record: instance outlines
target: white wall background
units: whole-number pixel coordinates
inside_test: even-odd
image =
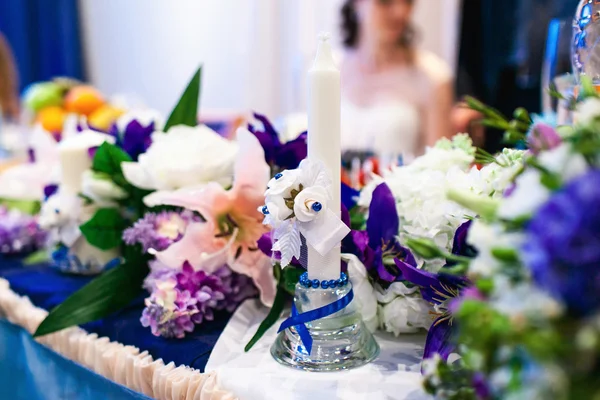
[[[130,93],[139,95],[146,104],[165,112],[170,110],[197,66],[204,64],[201,103],[202,110],[228,110],[243,111],[251,109],[273,116],[300,110],[304,107],[304,75],[314,52],[317,33],[323,30],[332,31],[334,39],[338,40],[340,0],[103,0],[79,0],[85,59],[91,83],[107,94]],[[445,58],[451,64],[455,64],[460,0],[418,0],[415,21],[421,33],[421,45]]]

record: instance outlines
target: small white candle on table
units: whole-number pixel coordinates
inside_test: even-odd
[[[341,96],[340,73],[334,61],[328,33],[321,33],[315,59],[308,73],[308,158],[323,162],[331,174],[333,183],[329,208],[341,218]],[[308,245],[308,274],[310,279],[328,280],[339,279],[341,270],[341,242],[324,256],[318,253],[312,246]]]

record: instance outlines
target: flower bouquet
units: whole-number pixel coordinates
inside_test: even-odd
[[[71,326],[99,319],[125,306],[147,290],[146,307],[141,316],[141,323],[158,336],[181,338],[205,321],[213,319],[217,312],[231,312],[245,299],[259,294],[264,304],[273,304],[275,283],[269,258],[258,250],[258,242],[265,231],[260,213],[256,210],[266,186],[270,169],[263,148],[255,135],[244,129],[238,131],[236,142],[225,139],[204,125],[197,125],[197,117],[200,77],[200,69],[193,78],[165,124],[152,114],[123,115],[106,135],[85,130],[76,139],[85,143],[88,167],[71,181],[65,178],[44,204],[42,216],[60,248],[54,254],[67,257],[68,262],[73,254],[82,262],[78,246],[80,240],[101,252],[115,254],[117,262],[104,265],[104,272],[53,310],[38,328],[36,335],[43,335]],[[103,137],[93,146],[92,134]],[[66,160],[76,159],[72,154],[63,155]]]
[[[476,216],[462,234],[470,251],[457,260],[460,267],[444,268],[435,274],[398,265],[408,279],[420,288],[423,297],[430,297],[445,312],[443,320],[437,319],[435,333],[428,340],[423,368],[425,389],[439,398],[458,399],[572,399],[595,398],[600,395],[598,376],[600,370],[598,277],[600,272],[598,254],[600,248],[597,216],[600,182],[600,99],[590,83],[584,80],[582,93],[574,106],[575,124],[556,127],[551,118],[530,117],[523,109],[514,114],[523,124],[511,124],[495,111],[476,102],[471,103],[485,114],[487,123],[511,128],[507,135],[527,145],[529,150],[522,156],[522,166],[513,171],[509,184],[501,196],[491,197],[450,188],[447,193],[449,198]],[[421,253],[427,259],[444,251],[431,241],[420,241]]]

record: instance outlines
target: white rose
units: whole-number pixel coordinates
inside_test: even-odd
[[[154,130],[158,131],[162,130],[164,123],[164,119],[162,115],[159,111],[151,109],[139,109],[137,110],[132,110],[123,115],[117,119],[116,123],[118,131],[122,133],[126,130],[127,126],[133,121],[137,121],[141,126],[145,128],[149,127],[154,122]]]
[[[91,199],[96,203],[102,206],[106,206],[113,205],[115,200],[126,198],[127,194],[122,188],[117,185],[108,177],[103,174],[94,172],[90,170],[86,170],[83,174],[82,179],[82,194]]]
[[[272,197],[268,197],[266,203],[267,209],[270,217],[276,221],[280,222],[285,220],[292,214],[292,210],[287,206],[283,197],[274,196]]]
[[[585,125],[591,124],[595,119],[600,117],[600,99],[594,97],[590,97],[578,105],[575,115],[575,119],[578,124]]]
[[[322,213],[326,211],[328,203],[329,197],[328,191],[324,187],[318,186],[314,186],[312,187],[304,188],[296,197],[294,201],[294,212],[298,221],[303,222],[309,222],[317,218]]]
[[[267,189],[265,193],[266,196],[272,196],[289,197],[292,189],[297,189],[298,185],[297,183],[299,175],[299,170],[285,170],[278,174],[268,182]]]
[[[429,314],[432,309],[429,303],[420,297],[396,297],[393,301],[384,305],[380,305],[379,309],[380,319],[385,330],[392,333],[397,336],[403,333],[415,333],[422,329],[429,329],[432,323],[431,315]]]
[[[170,129],[168,133],[156,132],[152,135],[152,144],[145,154],[140,155],[138,162],[122,162],[123,173],[128,181],[139,188],[151,190],[172,190],[214,182],[227,186],[232,183],[234,163],[238,150],[237,144],[222,137],[204,125],[195,127],[177,126]]]

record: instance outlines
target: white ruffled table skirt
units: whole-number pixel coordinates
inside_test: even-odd
[[[236,395],[242,400],[332,400],[336,399],[371,400],[403,399],[410,400],[430,399],[420,388],[420,365],[425,339],[425,335],[406,335],[398,338],[382,333],[377,333],[376,338],[381,348],[381,354],[373,363],[355,370],[329,373],[311,373],[284,367],[277,363],[270,355],[269,348],[274,341],[279,323],[272,327],[254,347],[250,352],[244,353],[244,347],[268,312],[255,301],[246,301],[236,312],[221,335],[209,359],[206,370],[217,375],[220,388]]]
[[[154,360],[148,353],[133,346],[128,346],[91,334],[80,328],[74,327],[36,339],[37,343],[17,325],[32,334],[49,312],[33,305],[27,297],[19,296],[10,289],[8,281],[0,278],[0,317],[3,321],[0,328],[6,325],[6,334],[17,338],[10,342],[19,348],[0,348],[0,367],[10,368],[11,354],[25,359],[15,360],[14,365],[24,367],[10,372],[10,379],[0,373],[0,399],[61,399],[65,398],[88,399],[140,399],[148,397],[163,400],[236,400],[236,396],[219,388],[215,372],[202,373],[186,366],[175,366],[173,362],[165,365],[162,360]],[[102,377],[124,387],[120,390],[100,381]],[[56,359],[58,355],[75,362],[68,365]],[[64,387],[57,387],[59,381],[70,386],[67,398]],[[40,343],[52,350],[41,348]],[[125,387],[135,392],[129,394]],[[53,374],[60,374],[55,380]]]
[[[14,353],[26,359],[18,362],[30,370],[12,372],[16,375],[28,375],[24,381],[41,386],[28,392],[44,393],[43,380],[36,379],[36,374],[52,380],[47,371],[40,371],[40,352],[48,352],[76,363],[70,363],[63,373],[76,372],[67,382],[76,383],[78,398],[102,398],[102,383],[95,378],[106,378],[124,388],[111,388],[111,393],[121,393],[126,398],[138,398],[208,400],[303,400],[364,399],[373,400],[396,399],[419,400],[428,398],[420,388],[420,364],[424,340],[424,335],[409,335],[396,339],[384,334],[376,335],[382,350],[378,359],[371,364],[351,371],[331,373],[310,373],[283,367],[270,358],[269,348],[276,336],[276,326],[269,330],[250,352],[244,353],[243,349],[267,313],[256,301],[246,301],[235,313],[215,346],[204,373],[185,366],[165,365],[162,360],[155,360],[145,351],[90,334],[79,328],[71,328],[34,340],[18,327],[10,328],[6,320],[32,334],[48,312],[35,306],[25,297],[19,296],[11,290],[7,281],[0,278],[0,319],[17,338],[21,349],[12,349]],[[81,376],[77,368],[94,373],[93,381],[87,384],[76,377]],[[3,363],[10,358],[11,349],[1,349],[0,354],[4,353]],[[0,376],[0,384],[8,394],[7,386],[15,383],[2,381]],[[133,391],[134,396],[128,397],[126,387]],[[49,349],[37,349],[40,343]]]

